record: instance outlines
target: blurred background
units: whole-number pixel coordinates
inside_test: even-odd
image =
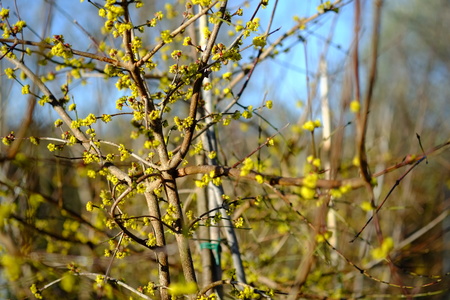
[[[354,98],[355,1],[336,1],[340,11],[322,14],[287,36],[283,36],[302,21],[317,14],[322,1],[279,1],[272,19],[276,1],[271,0],[268,7],[257,12],[261,20],[260,34],[272,23],[267,46],[283,39],[256,67],[246,89],[232,111],[250,106],[260,107],[269,99],[275,104],[272,110],[262,109],[251,120],[241,119],[219,130],[220,163],[224,165],[233,165],[282,128],[275,138],[275,146],[258,150],[259,172],[287,177],[303,177],[306,157],[311,154],[311,143],[315,143],[319,156],[330,163],[336,179],[359,177],[358,168],[354,165],[356,125],[355,115],[349,108]],[[54,126],[57,117],[50,106],[39,107],[35,97],[21,94],[22,87],[17,81],[8,79],[3,70],[12,66],[4,58],[0,62],[0,137],[6,137],[13,131],[17,139],[9,146],[0,145],[0,253],[3,268],[0,274],[0,298],[26,298],[32,283],[47,283],[65,273],[67,264],[73,262],[90,271],[103,272],[110,261],[103,255],[113,234],[105,228],[105,214],[87,212],[85,208],[87,202],[99,203],[101,191],[106,185],[103,179],[86,177],[90,168],[79,160],[83,150],[72,147],[56,154],[48,151],[44,139],[38,147],[29,142],[29,137],[60,137],[64,132]],[[352,191],[333,202],[335,246],[349,261],[339,258],[327,247],[315,250],[316,261],[306,286],[310,294],[355,297],[384,298],[401,294],[402,290],[361,275],[348,261],[355,263],[377,279],[392,283],[421,287],[428,283],[435,283],[428,287],[407,290],[410,294],[431,299],[448,299],[450,260],[450,151],[446,147],[434,152],[399,182],[410,165],[378,177],[378,184],[374,190],[376,203],[383,201],[390,190],[398,184],[379,213],[382,233],[393,238],[394,248],[391,257],[395,270],[370,257],[370,250],[376,247],[374,227],[370,224],[359,240],[349,243],[371,215],[361,205],[369,200],[365,189]],[[450,24],[450,6],[448,1],[397,0],[383,2],[377,62],[378,70],[369,117],[366,145],[369,165],[374,174],[402,162],[409,155],[423,154],[417,135],[426,152],[450,139],[450,86],[449,82],[450,58],[448,31]],[[246,230],[239,232],[244,260],[248,262],[249,281],[279,290],[287,289],[295,276],[295,267],[306,250],[301,241],[306,235],[306,225],[271,191],[248,183],[225,181],[226,192],[233,197],[264,195],[264,204],[244,203],[235,213],[235,217],[244,216]],[[98,16],[98,9],[89,1],[48,1],[2,0],[0,6],[11,10],[12,19],[23,19],[28,23],[22,39],[39,42],[56,34],[64,35],[65,41],[78,50],[95,53],[97,43],[120,46],[120,39],[114,40],[101,32],[104,20]],[[60,97],[64,96],[59,86],[68,82],[70,101],[77,104],[77,114],[84,118],[91,112],[98,116],[117,113],[115,101],[128,92],[115,89],[113,80],[106,81],[102,72],[105,65],[97,62],[92,69],[55,69],[51,62],[44,63],[40,55],[25,56],[28,67],[44,78],[56,77],[47,84]],[[150,49],[162,30],[179,26],[184,9],[184,1],[144,1],[145,10],[139,10],[132,16],[135,24],[143,24],[159,11],[170,17],[142,35],[143,41]],[[156,276],[152,255],[130,245],[130,256],[114,267],[115,274],[138,286]],[[366,92],[373,25],[374,1],[361,1],[361,27],[357,34],[359,38],[359,72],[362,95]],[[95,125],[99,138],[120,143],[137,150],[142,141],[130,139],[130,115],[123,115],[106,124]],[[167,48],[154,58],[159,67],[147,78],[150,90],[156,93],[166,84],[172,48]],[[324,121],[323,98],[329,102],[331,136],[324,136],[321,128],[315,131],[315,141],[301,126],[308,119]],[[280,189],[299,211],[313,220],[311,212],[318,204],[301,198],[299,188]],[[259,51],[250,47],[242,52],[243,59],[217,73],[217,77],[230,70],[234,75],[250,67]],[[229,10],[244,9],[243,24],[251,17],[260,1],[231,0]],[[182,178],[179,183],[189,204],[196,190],[192,178]],[[89,299],[90,281],[78,279],[81,287],[73,298]],[[228,46],[235,37],[227,33],[234,26],[227,26],[219,40]],[[129,212],[138,214],[145,205],[137,196]],[[231,102],[226,97],[216,96],[216,109],[221,110]],[[54,288],[55,297],[74,295],[73,291]],[[236,95],[245,82],[244,78],[232,88]],[[214,85],[221,90],[227,86],[228,82],[218,81]],[[172,115],[185,111],[188,106],[179,106]],[[132,265],[137,263],[147,267],[138,272]],[[31,91],[38,92],[29,80],[20,78],[21,82],[31,84]],[[44,50],[34,46],[35,55]],[[329,138],[332,145],[325,147]]]

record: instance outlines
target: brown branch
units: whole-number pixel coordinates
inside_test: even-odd
[[[378,51],[380,30],[382,1],[376,1],[374,5],[375,7],[375,12],[373,24],[373,29],[371,45],[371,55],[368,78],[368,86],[361,112],[358,114],[358,142],[357,140],[358,153],[360,164],[360,170],[366,182],[370,185],[371,176],[367,159],[366,146],[365,144],[368,120],[368,116],[376,80]],[[355,29],[355,39],[359,34],[360,18],[359,1],[356,1],[357,12],[356,13],[358,22]],[[354,55],[355,63],[355,76],[358,76],[358,62],[357,64],[358,56],[358,39],[355,44],[355,51]],[[356,89],[357,97],[359,97],[359,80],[357,77],[356,82]]]
[[[377,173],[373,174],[374,177],[378,177],[384,174],[389,173],[404,166],[412,164],[420,160],[425,156],[428,156],[440,150],[449,145],[450,145],[450,138],[449,140],[430,149],[423,154],[421,155],[409,155],[401,162],[385,169]]]
[[[369,219],[362,228],[355,236],[352,242],[359,237],[362,232],[368,225],[376,216],[384,204],[395,189],[400,183],[418,164],[424,160],[427,160],[427,154],[433,153],[450,144],[450,140],[446,142],[431,149],[422,155],[420,156],[414,156],[410,155],[402,162],[386,169],[373,175],[375,177],[380,176],[387,173],[407,165],[415,164],[409,168],[404,174],[397,179],[394,185],[390,190],[382,202],[377,206],[375,211],[373,215]]]
[[[189,116],[192,120],[196,119],[198,103],[201,97],[201,88],[203,83],[203,79],[207,76],[209,70],[205,70],[204,68],[208,61],[210,57],[212,50],[214,44],[218,36],[220,28],[223,22],[223,19],[220,19],[219,23],[215,25],[207,43],[206,47],[202,54],[201,61],[199,66],[199,70],[201,70],[201,76],[195,80],[193,87],[193,94],[191,100],[189,112]],[[191,144],[194,135],[196,124],[196,122],[192,122],[194,123],[186,130],[184,138],[180,147],[180,151],[174,156],[170,163],[170,168],[174,168],[178,166],[187,153]],[[220,8],[223,16],[226,10],[227,1],[223,1]]]
[[[371,217],[370,217],[362,228],[355,236],[350,242],[353,242],[358,238],[373,219],[376,219],[377,214],[388,199],[397,186],[399,186],[401,181],[417,166],[427,157],[425,156],[424,156],[419,160],[404,173],[401,177],[397,179],[395,183],[389,191],[382,202],[379,204],[374,212]]]
[[[106,62],[110,64],[112,64],[116,66],[125,67],[124,63],[123,62],[106,57],[87,52],[81,51],[74,49],[70,48],[71,52],[76,55],[100,61]],[[52,49],[54,45],[49,44],[44,42],[35,42],[26,40],[12,39],[8,39],[0,38],[0,42],[3,43],[12,43],[17,44],[34,46],[47,49]]]
[[[201,57],[201,59],[202,63],[206,64],[210,58],[213,47],[219,33],[220,28],[223,23],[223,17],[225,16],[227,4],[228,0],[226,0],[222,2],[219,12],[220,11],[222,17],[218,23],[214,26]]]
[[[152,190],[151,192],[145,192],[144,194],[147,204],[148,209],[150,213],[150,221],[153,228],[153,233],[155,237],[156,241],[156,246],[162,248],[166,246],[166,241],[164,233],[163,223],[161,220],[161,213],[157,197]],[[155,255],[157,259],[158,263],[158,267],[159,285],[160,283],[159,292],[162,299],[169,299],[167,289],[164,288],[170,285],[170,275],[168,254],[167,251],[156,251]]]
[[[281,186],[304,186],[304,178],[302,177],[295,178],[270,175],[254,172],[253,171],[246,175],[241,176],[241,169],[223,166],[207,165],[201,165],[199,166],[191,166],[180,168],[177,171],[176,177],[182,177],[197,174],[207,174],[214,171],[215,176],[227,176],[249,180],[256,181],[256,176],[259,175],[263,177],[265,183],[274,186],[278,185]],[[358,188],[364,185],[362,178],[352,178],[354,179],[334,180],[319,179],[317,182],[316,187],[329,189],[334,188],[338,188],[342,186],[348,185],[352,188]]]
[[[265,183],[274,186],[304,186],[304,177],[295,177],[297,178],[269,175],[251,171],[248,175],[241,176],[241,170],[239,169],[225,166],[205,165],[199,165],[197,166],[189,166],[177,169],[176,178],[199,174],[208,174],[213,171],[214,171],[215,176],[226,176],[243,179],[254,181],[256,181],[256,176],[259,175],[263,177]],[[427,156],[436,152],[449,145],[450,145],[450,140],[445,142],[432,148],[425,153],[425,155],[408,155],[406,159],[400,163],[394,165],[374,174],[373,177],[375,178],[398,169],[402,167],[416,163],[422,160]],[[354,189],[359,188],[365,185],[364,179],[357,177],[359,178],[355,178],[336,180],[319,179],[316,184],[316,187],[325,189],[338,188],[342,186],[348,186]]]

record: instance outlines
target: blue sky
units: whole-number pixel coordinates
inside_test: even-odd
[[[339,69],[343,70],[346,59],[346,54],[353,38],[352,23],[353,25],[353,5],[345,6],[338,15],[331,12],[319,18],[314,22],[308,24],[306,30],[298,32],[306,40],[306,44],[302,43],[295,44],[295,37],[285,44],[294,44],[293,48],[289,52],[281,54],[268,68],[276,71],[278,76],[275,79],[275,83],[282,88],[275,89],[276,93],[281,93],[281,97],[289,106],[292,100],[305,100],[307,97],[306,84],[306,59],[308,63],[308,72],[310,76],[310,82],[312,82],[318,69],[319,58],[323,54],[327,38],[332,34],[331,44],[327,53],[326,58],[329,64],[329,69]],[[295,25],[294,16],[307,17],[317,13],[317,6],[321,1],[279,1],[279,6],[273,24],[273,28],[280,28],[280,32],[274,34],[273,40],[283,32]],[[274,82],[274,78],[268,78],[268,82]],[[332,28],[334,23],[336,28]]]
[[[259,105],[267,92],[267,98],[275,100],[275,104],[287,105],[291,109],[296,101],[303,101],[307,98],[306,89],[305,46],[301,43],[297,43],[295,37],[291,37],[283,45],[293,45],[289,52],[280,54],[276,59],[265,62],[259,65],[249,87],[242,99],[242,103],[246,105],[250,104]],[[43,9],[45,1],[35,1],[17,0],[20,15],[38,35],[42,34],[48,13],[53,15],[49,32],[50,36],[57,34],[64,34],[67,42],[73,45],[76,49],[87,51],[89,42],[84,31],[74,25],[74,19],[86,30],[102,24],[102,19],[98,17],[94,8],[88,2],[81,3],[77,0],[63,1],[55,1],[61,10],[55,8],[51,11]],[[346,6],[337,14],[331,12],[317,19],[316,23],[308,24],[307,30],[298,33],[307,39],[306,47],[310,78],[311,82],[317,70],[318,59],[323,52],[325,44],[325,39],[329,36],[333,19],[337,17],[332,37],[332,43],[326,56],[329,63],[329,69],[335,71],[344,70],[346,60],[346,56],[353,37],[353,4]],[[274,40],[281,34],[295,25],[294,16],[307,17],[315,14],[321,1],[280,0],[272,26],[272,30],[281,28],[270,37],[269,42]],[[118,94],[110,89],[102,89],[103,80],[90,78],[87,87],[75,83],[71,88],[76,102],[83,113],[82,106],[87,112],[94,105],[104,107],[108,104],[104,101],[99,104],[92,96],[100,94],[107,99],[116,99]],[[20,115],[26,102],[26,97],[21,95],[17,87],[12,92],[19,95],[15,101],[8,104],[8,109],[17,111],[14,115]],[[266,28],[275,0],[270,0],[268,8],[259,11],[258,15],[261,19],[262,31]],[[43,109],[39,106],[40,116],[48,116],[51,112],[51,108]],[[29,30],[24,38],[36,41],[38,37]],[[228,7],[237,7],[244,1],[236,0],[231,0]],[[13,1],[2,1],[3,6],[14,10]],[[250,6],[249,13],[259,0],[248,1]],[[249,49],[243,55],[255,55],[255,50]],[[148,17],[151,18],[154,12],[150,12]],[[244,14],[244,19],[250,17]],[[114,111],[108,109],[109,114]],[[300,109],[294,109],[300,113]],[[111,108],[115,106],[110,104]]]

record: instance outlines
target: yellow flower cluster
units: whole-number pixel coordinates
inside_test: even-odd
[[[175,215],[176,209],[175,211],[175,206],[171,205],[170,204],[166,211],[166,214],[162,217],[162,221],[166,224],[170,226],[172,226],[173,222],[175,222],[176,218]]]
[[[195,120],[191,117],[188,117],[184,119],[182,119],[177,116],[175,116],[174,119],[174,121],[178,129],[178,130],[182,131],[183,129],[187,129],[191,127],[193,125],[194,121]]]
[[[260,23],[260,18],[255,18],[251,21],[248,21],[246,24],[246,26],[244,32],[244,37],[248,37],[249,36],[251,32],[255,32],[259,29]]]
[[[6,74],[8,79],[14,79],[15,77],[14,70],[11,68],[6,68],[5,70],[4,68],[4,73]]]
[[[58,147],[54,144],[53,143],[49,143],[47,146],[47,149],[51,152],[53,152],[59,149],[59,147]]]
[[[37,288],[36,284],[32,284],[32,287],[31,285],[30,290],[36,299],[43,299],[43,297],[40,290]]]
[[[54,45],[51,49],[50,51],[50,55],[54,56],[58,56],[63,58],[67,60],[73,57],[73,54],[71,49],[71,45],[67,43],[65,43],[64,38],[62,35],[55,35],[53,41]]]
[[[327,1],[325,2],[324,2],[317,7],[318,12],[322,14],[328,11],[333,11],[337,13],[339,10],[339,8],[335,8],[331,2],[332,1]]]
[[[139,37],[134,37],[131,43],[132,48],[135,53],[138,49],[142,48],[142,39]]]
[[[263,48],[266,44],[266,36],[264,35],[260,36],[258,36],[253,38],[252,45],[253,43],[254,48]]]
[[[118,148],[120,157],[120,160],[123,161],[130,157],[131,153],[131,151],[125,148],[126,147],[122,144],[120,144]]]
[[[246,119],[250,119],[253,115],[253,106],[251,105],[249,106],[248,106],[246,110],[242,113],[242,117],[244,117]]]
[[[72,120],[71,124],[71,128],[78,128],[84,126],[89,126],[97,122],[97,118],[94,114],[90,113],[85,119],[82,119]],[[57,125],[56,121],[55,123],[55,127]],[[58,124],[60,124],[60,121],[59,123],[57,119]]]
[[[260,184],[264,183],[264,179],[263,176],[258,174],[258,175],[255,176],[255,180]]]
[[[70,132],[66,131],[67,132],[62,133],[61,138],[62,136],[62,139],[66,140],[68,145],[73,145],[77,143],[78,141],[75,136],[73,136]]]
[[[84,151],[83,154],[83,161],[85,164],[89,164],[93,162],[99,162],[100,160],[98,156],[99,155],[96,155],[87,151]],[[48,149],[51,151],[53,150]],[[49,145],[51,145],[50,143]]]
[[[103,8],[100,8],[98,13],[100,17],[105,18],[106,18],[105,24],[104,25],[104,29],[106,29],[106,31],[110,31],[113,27],[120,17],[124,15],[125,11],[123,7],[119,5],[116,5],[116,1],[107,0]]]
[[[103,114],[101,118],[101,120],[105,123],[107,123],[111,121],[112,119],[111,115],[107,114]]]
[[[153,233],[149,233],[148,236],[148,240],[147,238],[146,244],[147,246],[152,247],[156,246],[156,238],[154,234]]]
[[[170,30],[165,30],[161,32],[160,36],[162,41],[167,44],[172,42],[173,40],[173,38],[170,32]]]
[[[131,87],[132,83],[130,76],[131,75],[125,74],[119,74],[119,78],[116,83],[115,85],[118,90],[126,89]]]
[[[354,113],[355,113],[359,112],[360,108],[360,102],[356,100],[353,100],[350,104],[350,110]]]
[[[201,140],[199,140],[196,144],[191,147],[190,150],[189,155],[192,156],[196,155],[197,154],[201,153],[202,150],[203,152],[203,144]]]
[[[0,12],[0,17],[3,21],[4,20],[9,17],[9,9],[3,8],[2,8]]]
[[[307,157],[307,162],[314,166],[318,168],[321,166],[321,162],[320,158],[316,158],[312,155],[311,155]]]
[[[242,228],[244,224],[244,219],[241,217],[237,218],[237,219],[233,221],[235,228]]]
[[[164,16],[164,14],[160,11],[156,13],[155,12],[155,17],[148,21],[147,20],[147,25],[151,27],[155,27],[157,25],[158,21],[162,20]]]
[[[203,175],[201,180],[195,180],[195,183],[197,187],[206,187],[211,181],[214,185],[219,186],[222,182],[221,177],[216,176],[215,172],[213,171],[212,170],[209,174],[205,174]]]
[[[154,296],[156,288],[155,289],[155,284],[152,282],[148,282],[148,284],[147,285],[143,287],[143,291],[147,294],[151,296]]]
[[[144,148],[148,149],[155,148],[160,145],[160,142],[156,140],[148,140],[144,142]]]
[[[339,189],[334,189],[330,190],[330,195],[336,199],[341,198],[344,194],[348,193],[351,189],[351,186],[349,185],[344,185],[338,188]]]
[[[234,47],[230,49],[226,50],[226,46],[222,44],[218,44],[213,47],[212,51],[213,55],[212,60],[217,60],[221,59],[225,62],[227,60],[235,61],[239,61],[242,57],[237,47]],[[215,67],[217,68],[215,69],[211,68],[211,70],[216,71],[220,69],[220,65]]]
[[[303,184],[300,190],[300,195],[305,199],[309,200],[314,198],[316,193],[316,186],[319,179],[319,174],[315,171],[321,167],[321,162],[319,158],[315,158],[315,157],[311,155],[307,157],[307,163],[305,166],[304,171],[308,174],[304,177]]]
[[[254,167],[254,163],[249,157],[245,159],[243,163],[243,167],[241,169],[240,176],[245,176],[249,174],[250,172]]]
[[[390,237],[386,237],[380,246],[376,248],[371,250],[371,254],[374,259],[384,259],[388,256],[390,252],[394,247],[394,242],[392,238]]]
[[[316,120],[314,121],[310,120],[306,122],[301,127],[305,130],[312,131],[310,132],[314,131],[315,128],[317,128],[321,127],[321,123],[320,120]]]
[[[26,22],[22,20],[20,20],[11,26],[10,26],[8,22],[1,22],[0,24],[0,28],[3,32],[2,37],[5,38],[9,38],[11,34],[16,35],[21,32],[22,32],[23,28],[26,27]],[[9,16],[9,9],[2,8],[0,11],[0,19],[2,20],[6,20]]]
[[[332,232],[330,231],[326,231],[326,232],[319,234],[316,235],[316,240],[318,243],[322,243],[326,240],[327,240],[332,237]]]
[[[192,3],[194,4],[198,4],[204,7],[209,6],[211,4],[211,0],[193,0]]]

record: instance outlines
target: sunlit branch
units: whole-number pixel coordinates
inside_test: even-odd
[[[251,171],[248,175],[241,176],[241,170],[239,169],[225,166],[203,165],[198,166],[188,166],[177,169],[177,177],[182,177],[197,174],[209,174],[210,172],[214,172],[215,176],[229,176],[235,178],[257,181],[255,176],[260,175],[264,179],[264,183],[275,186],[305,186],[304,177],[299,177],[295,178],[270,175]],[[355,178],[336,180],[318,179],[316,186],[318,188],[331,189],[347,186],[353,189],[359,188],[365,185],[365,181],[361,178]],[[375,178],[398,169],[405,166],[416,163],[426,158],[424,155],[409,155],[404,161],[372,175]],[[443,148],[450,145],[450,139],[449,141],[434,147],[426,152],[426,156],[430,155]]]
[[[116,66],[125,67],[125,66],[122,62],[103,56],[102,56],[95,54],[74,49],[71,48],[70,51],[74,54],[83,57],[90,58],[96,60],[105,62]],[[55,46],[44,42],[37,42],[25,40],[0,38],[0,42],[3,43],[10,43],[26,45],[35,46],[40,48],[51,49]]]

